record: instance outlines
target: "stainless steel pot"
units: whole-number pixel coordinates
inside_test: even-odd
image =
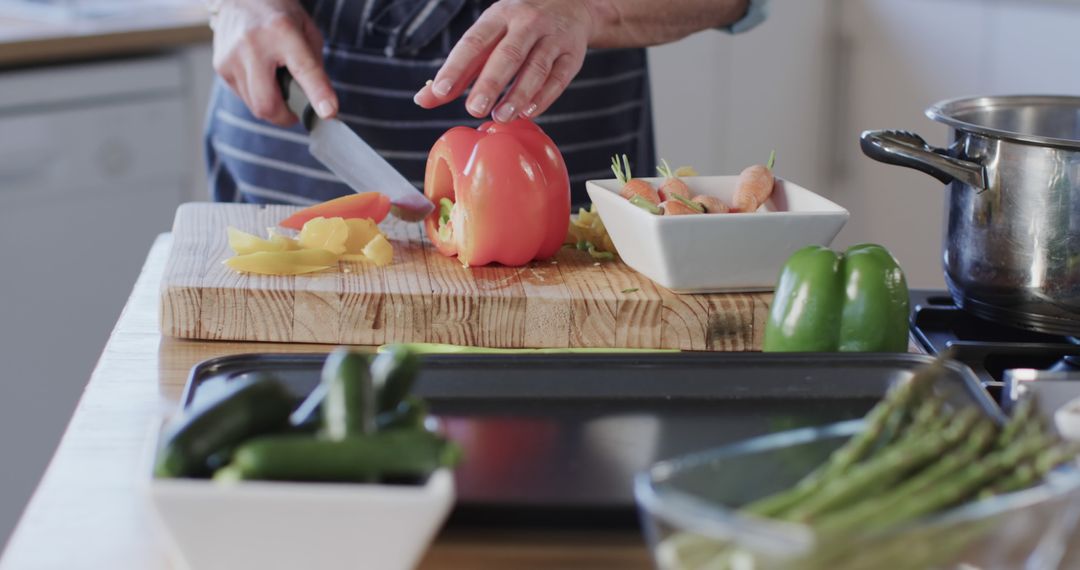
[[[918,135],[900,131],[867,131],[861,135],[862,152],[875,160],[921,170],[947,184],[950,192],[947,228],[943,246],[945,278],[955,303],[972,313],[997,322],[1042,332],[1080,336],[1080,97],[1038,96],[962,98],[938,103],[926,110],[927,117],[952,127],[952,144],[946,148],[931,147]]]

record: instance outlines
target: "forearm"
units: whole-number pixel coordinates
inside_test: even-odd
[[[598,48],[618,48],[643,47],[672,42],[702,30],[727,26],[739,20],[747,12],[749,0],[634,0],[587,0],[593,23],[593,31],[588,46]]]

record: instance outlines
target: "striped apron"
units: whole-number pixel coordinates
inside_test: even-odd
[[[468,115],[461,99],[433,110],[423,110],[411,100],[418,89],[434,76],[455,43],[492,1],[488,0],[307,0],[304,4],[325,36],[324,63],[339,100],[339,117],[421,190],[427,155],[436,138],[451,127],[461,125],[478,126],[482,121]],[[611,177],[609,166],[612,154],[628,154],[636,175],[651,176],[656,168],[646,55],[643,49],[624,50],[589,50],[580,73],[547,112],[535,120],[561,149],[569,171],[573,198],[575,204],[587,203],[584,180]],[[307,149],[308,136],[298,124],[286,129],[255,119],[238,97],[218,78],[214,86],[205,129],[205,148],[211,197],[216,201],[308,204],[348,194],[352,191],[311,156]]]

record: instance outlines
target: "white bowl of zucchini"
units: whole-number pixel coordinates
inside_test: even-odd
[[[975,408],[955,409],[935,395],[930,371],[897,386],[862,420],[774,434],[656,464],[636,479],[635,493],[654,560],[660,570],[730,568],[823,570],[957,568],[1054,568],[1075,528],[1080,506],[1080,477],[1076,445],[1062,441],[1036,413],[1028,400],[1003,424]]]
[[[429,428],[424,402],[408,395],[417,363],[416,357],[403,347],[374,357],[340,348],[328,357],[319,389],[297,407],[294,396],[272,377],[245,378],[236,382],[215,399],[176,418],[163,432],[153,452],[153,474],[145,488],[179,566],[194,570],[293,569],[297,568],[406,570],[415,567],[444,522],[454,502],[453,467],[461,450]]]

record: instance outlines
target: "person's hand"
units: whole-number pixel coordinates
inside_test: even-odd
[[[275,77],[277,67],[286,67],[306,94],[317,114],[322,118],[335,116],[339,104],[322,64],[322,37],[312,20],[296,0],[223,0],[211,22],[214,30],[213,49],[213,65],[215,70],[258,118],[282,125],[293,124],[298,119],[286,107]]]
[[[585,0],[500,0],[486,10],[455,46],[433,80],[416,94],[414,100],[420,107],[433,108],[457,99],[471,84],[472,88],[466,102],[466,109],[474,117],[481,118],[491,113],[497,122],[508,122],[520,116],[531,118],[540,115],[558,98],[581,68],[593,29],[593,16]],[[495,101],[511,81],[512,85],[500,101]]]

